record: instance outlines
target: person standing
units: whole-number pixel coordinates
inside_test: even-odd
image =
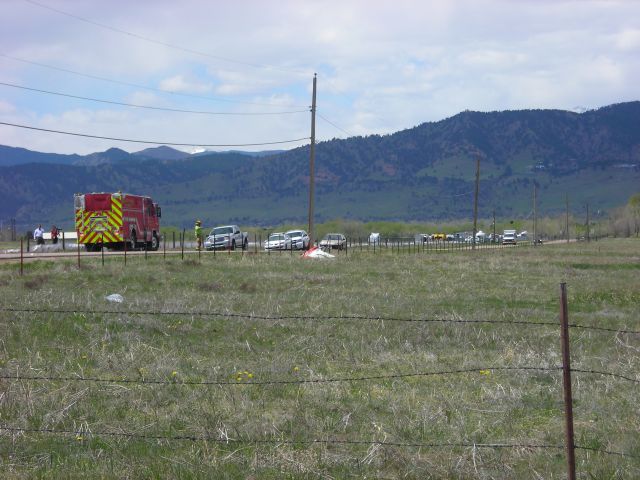
[[[52,244],[57,244],[58,240],[59,231],[57,227],[54,225],[53,224],[51,231],[51,236]]]
[[[197,244],[197,250],[201,250],[202,246],[202,233],[201,222],[198,218],[195,223],[194,231]]]
[[[41,245],[44,244],[44,240],[43,235],[44,237],[44,231],[41,224],[34,230],[33,235],[33,237],[36,241],[37,245]]]

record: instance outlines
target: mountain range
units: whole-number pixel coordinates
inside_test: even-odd
[[[391,134],[329,140],[316,145],[316,221],[340,218],[414,221],[471,218],[477,159],[480,163],[479,216],[489,217],[494,211],[499,218],[527,217],[531,214],[533,189],[536,184],[538,212],[551,214],[564,211],[567,194],[573,211],[579,215],[588,203],[595,213],[622,204],[640,189],[640,101],[617,104],[580,113],[558,110],[528,110],[493,112],[465,111],[442,121],[426,123]],[[115,148],[85,156],[41,153],[19,148],[0,146],[0,219],[16,218],[19,223],[52,223],[73,225],[73,192],[120,191],[151,196],[163,206],[163,222],[188,228],[197,216],[207,225],[232,222],[244,225],[272,225],[285,222],[305,224],[307,218],[309,174],[309,146],[274,152],[205,152],[190,154],[163,146],[130,153]]]

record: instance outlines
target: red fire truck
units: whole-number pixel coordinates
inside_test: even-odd
[[[103,246],[118,249],[124,248],[133,249],[143,247],[153,251],[159,248],[161,207],[149,197],[116,192],[117,193],[87,193],[74,195],[75,223],[79,244],[84,244],[87,250],[93,251],[100,250]]]

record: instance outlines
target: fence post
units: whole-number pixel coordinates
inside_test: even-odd
[[[24,275],[23,274],[23,240],[24,239],[20,238],[20,276]]]
[[[27,249],[26,247],[27,254],[30,250],[30,238],[27,234]]]
[[[184,239],[185,231],[183,228],[183,232],[182,232],[180,241],[181,245],[181,259],[184,260]]]
[[[162,236],[163,246],[163,259],[166,260],[166,236],[164,235]]]
[[[102,233],[101,242],[101,257],[102,267],[104,267],[104,233]]]
[[[175,231],[173,231],[172,234],[173,245],[173,249],[175,249]]]
[[[127,260],[127,252],[129,239],[125,238],[123,234],[124,257],[124,264],[126,268]]]
[[[572,404],[571,372],[570,365],[569,335],[568,326],[568,313],[566,287],[566,283],[560,283],[560,312],[563,377],[564,402],[565,406],[565,452],[566,450],[568,480],[576,480],[575,463],[575,455],[574,432]]]
[[[64,252],[66,250],[65,245],[65,233],[66,232],[62,231],[62,247]]]
[[[144,236],[145,254],[145,260],[147,260],[148,243],[147,238],[147,233],[146,228],[144,232]]]

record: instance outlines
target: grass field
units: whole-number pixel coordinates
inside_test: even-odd
[[[571,324],[640,331],[640,241],[631,239],[473,252],[374,255],[356,250],[329,261],[302,260],[295,255],[205,255],[201,258],[130,257],[125,268],[122,257],[84,259],[79,271],[74,260],[28,262],[21,277],[16,263],[0,264],[0,477],[12,478],[565,478],[561,361],[558,320],[560,282],[567,281]],[[610,372],[626,377],[580,372],[572,373],[578,478],[640,478],[640,334],[571,328],[572,368]],[[125,297],[122,304],[109,303],[104,296],[115,292]],[[474,320],[483,322],[401,321],[406,320]],[[515,322],[551,322],[555,325],[534,325]]]

